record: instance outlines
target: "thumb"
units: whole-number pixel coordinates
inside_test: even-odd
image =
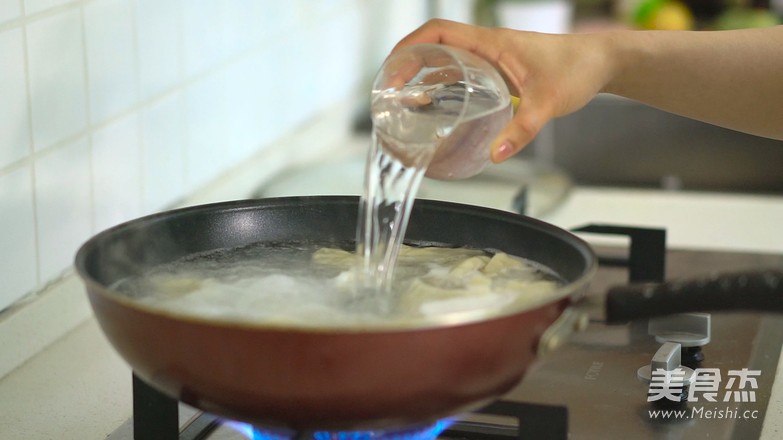
[[[512,119],[500,132],[491,145],[491,160],[495,163],[499,163],[504,161],[520,151],[533,140],[543,126],[547,123],[550,118],[547,112],[542,109],[541,106],[531,105],[523,100],[520,104],[518,110]]]

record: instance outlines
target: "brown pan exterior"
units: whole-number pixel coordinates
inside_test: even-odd
[[[398,331],[302,331],[213,323],[177,318],[126,306],[102,292],[99,286],[90,286],[89,295],[94,311],[105,334],[138,375],[156,388],[193,406],[228,418],[300,429],[346,429],[413,425],[461,412],[486,402],[506,392],[519,381],[534,358],[538,340],[543,332],[561,313],[565,300],[506,317],[462,325]]]
[[[207,205],[162,213],[135,220],[100,233],[83,245],[76,257],[76,267],[87,288],[95,315],[111,343],[139,376],[154,387],[193,406],[228,418],[300,429],[349,429],[400,427],[424,423],[487,403],[513,387],[523,376],[535,356],[539,338],[593,276],[596,258],[587,244],[557,227],[510,213],[444,202],[417,201],[405,238],[420,242],[448,243],[486,249],[497,249],[539,262],[561,274],[567,285],[548,304],[507,310],[501,317],[433,323],[427,327],[402,329],[360,328],[335,329],[289,328],[183,317],[144,306],[108,287],[120,279],[192,253],[265,241],[314,239],[328,242],[353,239],[359,198],[338,196],[268,199]]]

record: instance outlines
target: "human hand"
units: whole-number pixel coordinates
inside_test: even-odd
[[[515,154],[527,145],[550,119],[570,113],[582,107],[608,83],[614,66],[604,47],[605,36],[593,35],[559,35],[480,27],[449,21],[436,19],[429,21],[400,41],[393,49],[392,53],[406,46],[423,43],[439,43],[466,49],[486,59],[501,73],[513,95],[519,96],[520,102],[516,115],[491,144],[491,157],[493,162],[501,162]]]

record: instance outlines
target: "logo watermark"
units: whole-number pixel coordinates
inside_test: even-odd
[[[648,392],[647,402],[665,401],[694,403],[699,402],[706,404],[701,406],[694,406],[688,409],[649,409],[649,418],[666,419],[756,419],[760,417],[759,410],[744,410],[732,404],[756,402],[756,392],[761,371],[744,368],[737,370],[728,370],[724,376],[718,368],[697,368],[692,371],[678,368],[670,371],[659,369],[652,372],[652,378]]]
[[[737,407],[718,407],[708,408],[701,406],[699,407],[693,407],[689,409],[668,410],[658,409],[652,409],[648,410],[648,414],[651,419],[656,419],[669,420],[674,419],[678,420],[693,419],[757,419],[761,416],[759,410],[742,410]]]

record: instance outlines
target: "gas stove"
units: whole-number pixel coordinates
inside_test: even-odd
[[[431,425],[377,433],[286,432],[229,421],[195,409],[159,393],[134,376],[134,417],[109,436],[108,440],[153,440],[326,438],[335,439],[424,438],[437,436],[443,439],[595,439],[618,438],[650,439],[689,438],[745,439],[759,438],[783,342],[783,319],[778,316],[744,313],[690,314],[620,325],[606,325],[603,314],[603,296],[611,285],[706,275],[716,271],[750,269],[783,265],[783,255],[666,249],[664,230],[596,225],[578,229],[582,232],[630,236],[629,246],[596,246],[601,265],[584,299],[590,321],[557,349],[539,358],[519,385],[497,401],[477,411]],[[696,372],[690,386],[681,390],[679,402],[655,393],[657,382],[648,383],[639,378],[650,365],[679,372],[681,367]]]
[[[572,439],[632,438],[637,439],[752,439],[760,436],[783,341],[783,319],[779,316],[744,313],[724,313],[707,315],[708,328],[698,321],[705,316],[692,316],[691,327],[709,336],[709,342],[697,350],[693,347],[682,348],[682,364],[719,372],[722,380],[713,382],[715,396],[707,396],[708,392],[694,394],[695,401],[677,405],[658,405],[669,400],[648,402],[648,385],[639,379],[639,369],[651,363],[655,355],[663,349],[664,340],[649,333],[662,333],[660,328],[653,329],[654,320],[634,322],[624,325],[607,325],[602,322],[603,312],[601,297],[609,286],[627,282],[627,271],[621,268],[602,266],[592,284],[588,297],[595,306],[592,311],[590,325],[582,332],[573,334],[566,346],[549,354],[537,362],[521,383],[504,398],[535,403],[565,405],[569,411],[569,432]],[[679,250],[668,250],[666,272],[668,279],[708,274],[716,270],[725,271],[783,265],[783,256]],[[755,394],[751,402],[734,396],[740,383],[733,376],[745,370],[758,373],[757,382],[744,387]],[[618,250],[598,248],[599,255],[612,256]]]

